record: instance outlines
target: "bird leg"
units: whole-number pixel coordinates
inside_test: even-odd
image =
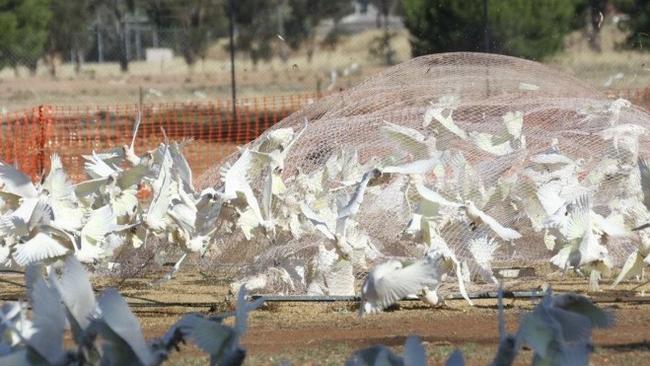
[[[590,283],[589,288],[590,286],[590,291],[597,292],[600,290],[599,287],[599,281],[601,277],[601,272],[597,270],[593,269],[592,270],[590,274]]]
[[[647,282],[644,282],[638,285],[631,289],[633,291],[634,291],[646,285],[650,284],[650,281],[645,281]]]
[[[412,217],[413,211],[413,209],[410,201],[408,197],[408,192],[411,186],[410,182],[409,182],[406,187],[404,194],[405,201],[407,205],[409,213]]]

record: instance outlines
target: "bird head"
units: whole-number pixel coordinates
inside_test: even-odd
[[[153,161],[154,155],[153,151],[146,151],[141,158],[141,161],[143,161],[148,165],[150,165]]]
[[[107,184],[112,184],[116,183],[119,177],[118,172],[110,174],[107,178]]]
[[[458,210],[464,212],[468,212],[466,211],[472,208],[473,204],[471,201],[467,200],[464,201],[460,200],[458,201],[463,203],[459,205],[458,206]]]
[[[145,201],[149,200],[152,196],[153,192],[152,188],[148,183],[144,182],[140,182],[139,184],[138,182],[136,197],[137,197],[139,201]]]
[[[368,186],[372,186],[384,183],[385,179],[381,179],[383,176],[383,174],[379,168],[373,168],[372,170],[368,171],[369,178],[368,182]]]

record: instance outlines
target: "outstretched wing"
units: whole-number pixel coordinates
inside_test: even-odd
[[[641,185],[644,197],[643,198],[643,203],[648,210],[650,210],[650,169],[646,160],[640,157],[638,160],[639,171],[640,170]]]
[[[521,136],[523,125],[523,114],[520,110],[515,112],[507,112],[503,117],[503,121],[506,128],[509,134],[515,139],[519,139]]]
[[[62,257],[71,251],[57,240],[46,234],[41,232],[39,232],[32,238],[26,242],[17,246],[16,251],[13,256],[13,258],[19,266],[23,266],[52,258]]]
[[[381,128],[382,133],[401,150],[411,155],[415,160],[426,159],[429,155],[429,151],[431,148],[425,141],[425,136],[418,131],[414,129],[384,121],[384,124]]]
[[[9,194],[21,197],[34,198],[39,194],[32,183],[30,178],[10,165],[0,162],[0,191]]]
[[[376,308],[383,309],[393,304],[399,300],[409,295],[414,294],[422,290],[423,288],[436,285],[439,280],[439,270],[436,265],[435,261],[429,258],[425,258],[415,262],[409,266],[394,270],[385,274],[375,282],[375,288],[377,295],[377,303],[374,304]]]
[[[498,283],[492,271],[491,263],[494,258],[494,252],[498,249],[499,245],[496,241],[486,236],[472,239],[469,245],[469,250],[477,267],[476,269],[480,276],[487,282],[491,282]]]
[[[431,122],[435,120],[447,130],[462,139],[467,139],[467,135],[466,131],[461,128],[454,122],[453,117],[453,111],[455,107],[451,104],[436,104],[432,103],[425,112],[423,126],[426,127],[431,124]],[[445,117],[444,113],[447,109],[450,112]]]

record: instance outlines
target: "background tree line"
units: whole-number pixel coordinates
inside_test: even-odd
[[[216,40],[228,36],[228,0],[0,0],[0,68],[23,66],[34,72],[40,60],[45,60],[54,74],[57,58],[73,61],[78,70],[89,55],[101,55],[103,49],[112,49],[111,59],[96,61],[118,61],[125,72],[134,56],[129,54],[131,38],[146,26],[148,30],[147,36],[157,40],[165,32],[173,29],[173,48],[190,65],[206,57],[206,51]],[[597,52],[599,23],[610,5],[631,16],[625,25],[629,31],[628,46],[646,50],[643,43],[648,40],[650,32],[650,0],[488,0],[487,39],[485,32],[484,0],[356,0],[363,4],[374,3],[385,20],[391,11],[403,16],[404,22],[411,35],[413,55],[449,51],[488,51],[535,59],[540,59],[561,49],[564,35],[570,31],[583,28],[590,29],[590,43]],[[304,48],[310,59],[317,48],[316,28],[323,19],[333,19],[334,23],[352,11],[352,0],[235,0],[236,45],[238,52],[246,52],[255,63],[276,56],[286,59],[289,51]],[[384,36],[370,47],[391,63],[390,32],[386,26]],[[325,41],[335,43],[337,35],[335,27]],[[383,26],[378,18],[378,27]]]

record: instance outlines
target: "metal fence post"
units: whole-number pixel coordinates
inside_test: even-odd
[[[51,118],[50,107],[45,105],[40,105],[37,110],[38,135],[37,142],[37,149],[38,147],[37,156],[37,174],[41,177],[44,175],[46,158],[45,153],[46,145],[49,138],[48,134],[49,126],[51,122]]]

